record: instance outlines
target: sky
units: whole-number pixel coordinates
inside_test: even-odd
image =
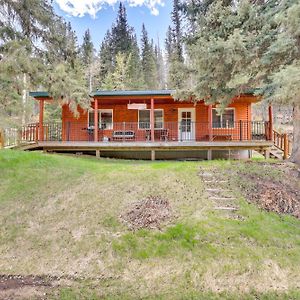
[[[111,28],[111,24],[115,21],[120,0],[54,0],[54,8],[57,14],[64,17],[66,21],[70,21],[74,30],[76,31],[79,43],[81,44],[83,35],[86,30],[90,29],[95,49],[98,52],[100,45],[107,30]],[[149,37],[154,39],[155,43],[159,38],[161,47],[163,47],[167,28],[170,23],[170,15],[172,8],[172,0],[123,0],[127,10],[128,22],[130,26],[134,27],[137,35],[140,40],[142,24],[144,22],[149,35]]]

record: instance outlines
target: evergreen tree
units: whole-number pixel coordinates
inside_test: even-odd
[[[131,53],[127,58],[126,54],[119,52],[116,57],[116,68],[115,66],[114,72],[108,74],[105,79],[102,88],[108,90],[126,90],[130,85],[131,87],[131,78],[129,70],[130,70],[131,60]]]
[[[300,102],[299,98],[300,48],[299,28],[298,24],[300,12],[300,4],[294,1],[279,2],[271,1],[262,4],[251,1],[241,1],[234,7],[220,1],[210,5],[205,16],[201,16],[201,21],[197,22],[197,35],[188,42],[189,70],[193,76],[185,82],[185,86],[176,96],[181,99],[191,96],[195,99],[203,99],[208,103],[219,102],[222,107],[227,106],[233,97],[246,92],[253,88],[258,88],[266,101],[273,103],[288,103],[294,106],[294,142],[292,160],[300,164]]]
[[[160,48],[159,40],[157,45],[155,45],[155,59],[156,63],[157,77],[158,87],[159,89],[163,89],[166,87],[165,76],[165,64],[163,56],[162,51]]]
[[[155,60],[155,56],[153,47],[152,43],[150,43],[146,29],[144,24],[143,23],[142,28],[141,46],[142,56],[142,65],[143,75],[145,86],[146,88],[153,89],[157,88],[158,84],[157,77],[157,70]]]
[[[182,28],[181,21],[182,23],[181,10],[181,4],[179,0],[173,0],[173,10],[171,16],[172,21],[172,25],[168,28],[166,40],[166,48],[168,56],[168,87],[171,88],[178,89],[182,88],[184,81],[185,76],[186,78],[185,70],[186,70],[184,62],[183,52],[183,48],[182,43],[183,43],[182,34]]]
[[[83,43],[81,47],[81,55],[82,59],[86,72],[86,76],[90,93],[93,89],[93,78],[95,71],[93,67],[95,59],[94,58],[94,47],[92,41],[92,40],[89,29],[85,32],[83,39]]]
[[[141,73],[140,51],[138,45],[137,41],[136,36],[133,29],[128,24],[126,9],[124,5],[120,2],[116,23],[112,25],[111,30],[107,31],[104,40],[101,45],[100,52],[100,87],[107,79],[108,74],[113,74],[117,65],[117,56],[119,53],[123,54],[127,57],[131,57],[130,61],[129,72],[132,77],[131,85],[127,86],[128,89],[141,88],[143,85]]]

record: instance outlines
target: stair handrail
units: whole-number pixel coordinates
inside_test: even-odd
[[[289,138],[289,135],[286,133],[280,133],[277,131],[273,129],[272,140],[275,146],[279,149],[283,151],[283,159],[287,159],[290,156],[291,152],[291,148],[292,142]]]

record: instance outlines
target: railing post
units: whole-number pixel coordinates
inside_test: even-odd
[[[70,141],[70,121],[68,121],[67,124],[67,141]]]
[[[123,125],[122,132],[123,130],[122,139],[123,143],[125,141],[125,137],[126,133],[125,134],[126,129],[125,131],[126,127],[126,123],[124,122],[123,121]]]
[[[98,127],[99,129],[98,122],[98,99],[94,98],[94,141],[97,142],[98,142]]]
[[[39,139],[37,140],[42,141],[44,140],[44,130],[43,123],[44,107],[44,99],[40,99],[39,102],[40,100],[39,105],[40,103],[39,110],[40,110],[39,113]]]
[[[4,132],[0,127],[0,149],[4,148]]]
[[[150,116],[150,120],[151,136],[151,142],[154,142],[155,140],[155,129],[154,131],[155,126],[155,122],[154,107],[154,100],[155,99],[151,98],[151,105]]]
[[[269,140],[272,140],[273,128],[273,110],[272,106],[269,106],[268,110],[269,118]]]
[[[243,131],[242,124],[242,120],[239,121],[240,133],[240,141],[244,140],[243,139]]]
[[[212,111],[212,105],[209,105],[208,108],[208,133],[209,141],[212,141],[213,139],[213,126],[212,122],[213,124]]]
[[[288,159],[289,153],[289,141],[288,136],[285,132],[284,137],[284,149],[283,158],[284,160]]]

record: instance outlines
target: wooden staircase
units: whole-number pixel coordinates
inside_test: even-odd
[[[273,129],[272,140],[274,143],[270,151],[270,157],[277,159],[284,160],[289,158],[291,154],[292,148],[292,142],[287,133],[282,134],[274,130]]]

